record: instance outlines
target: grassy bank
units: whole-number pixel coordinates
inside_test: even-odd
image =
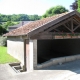
[[[0,64],[8,63],[13,62],[19,62],[19,61],[8,54],[7,53],[7,48],[5,47],[0,46]]]

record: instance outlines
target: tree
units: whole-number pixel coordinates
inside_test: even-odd
[[[0,35],[1,35],[7,32],[7,30],[0,25]]]
[[[53,7],[46,11],[46,13],[41,17],[45,18],[56,14],[60,14],[66,12],[68,12],[68,10],[64,7],[60,5]]]
[[[78,3],[78,9],[77,9],[79,13],[80,11],[80,0],[78,0],[77,5]]]
[[[17,14],[10,15],[6,15],[0,14],[0,22],[13,21],[29,21],[34,20],[32,21],[37,20],[39,20],[41,17],[37,15],[31,15],[23,14],[19,14],[15,15]]]
[[[8,27],[16,24],[13,23],[15,22],[9,21],[6,22],[2,25],[4,29],[5,28],[7,31],[8,29]]]
[[[33,21],[38,20],[41,18],[41,17],[35,14],[36,15],[29,15],[29,20]]]
[[[78,10],[76,11],[80,12],[80,0],[75,0],[72,4],[71,6],[70,4],[71,9],[74,10]]]
[[[77,10],[78,6],[78,1],[76,0],[71,4],[73,5],[70,5],[71,9],[73,10]]]

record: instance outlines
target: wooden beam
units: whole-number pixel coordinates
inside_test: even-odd
[[[70,28],[69,28],[64,24],[63,24],[65,28],[66,28],[71,32],[72,32]]]
[[[76,24],[79,24],[80,22],[78,22],[74,17],[73,20]]]
[[[73,18],[71,21],[71,32],[73,32]]]
[[[69,34],[73,34],[70,32],[71,33],[63,32],[47,32],[43,33],[40,33],[39,36],[42,35],[58,35]]]
[[[72,20],[72,18],[70,18],[57,24],[49,28],[48,30],[47,30],[43,32],[48,32],[60,26],[61,25],[65,24],[67,22]]]
[[[49,33],[43,34],[42,33],[40,34],[39,35],[30,37],[30,39],[53,39],[53,35]]]
[[[80,28],[80,24],[74,28],[73,31],[75,31],[79,26]]]
[[[76,10],[75,13],[75,14],[80,17],[80,12],[79,14]]]
[[[62,39],[69,38],[68,34],[69,35],[70,35],[72,39],[74,36],[71,36],[72,33],[64,33],[54,32],[56,33],[52,32],[47,32],[45,33],[41,33],[32,37],[29,38],[32,39],[55,39],[55,36],[62,36],[64,38]],[[75,36],[79,34],[80,33],[75,33]],[[65,34],[65,35],[64,36],[64,34]],[[66,36],[67,36],[67,37],[66,38]]]
[[[76,22],[80,23],[79,19],[78,21],[74,16],[73,18]]]
[[[69,21],[67,24],[66,22],[66,26],[70,27]]]

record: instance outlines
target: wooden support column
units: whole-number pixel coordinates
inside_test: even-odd
[[[27,70],[26,67],[26,39],[24,39],[24,63],[23,70],[26,71]]]
[[[71,31],[73,34],[73,18],[71,21]]]

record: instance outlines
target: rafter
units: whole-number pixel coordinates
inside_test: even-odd
[[[49,28],[48,30],[44,31],[45,32],[43,33],[48,32],[64,24],[72,20],[72,18],[70,18],[57,24]]]
[[[67,19],[63,21],[62,21],[59,23],[50,27],[44,31],[40,33],[44,33],[49,32],[53,30],[57,31],[58,32],[62,32],[58,29],[56,29],[62,25],[68,30],[72,33],[79,27],[80,27],[79,20],[78,22],[76,19],[77,18],[72,17]],[[77,25],[79,26],[75,26],[75,27],[74,29],[74,23]],[[79,24],[79,25],[78,25],[78,24]]]
[[[76,24],[80,24],[79,23],[74,17],[73,20]]]
[[[73,18],[76,22],[80,23],[79,19],[78,21],[74,16]]]

